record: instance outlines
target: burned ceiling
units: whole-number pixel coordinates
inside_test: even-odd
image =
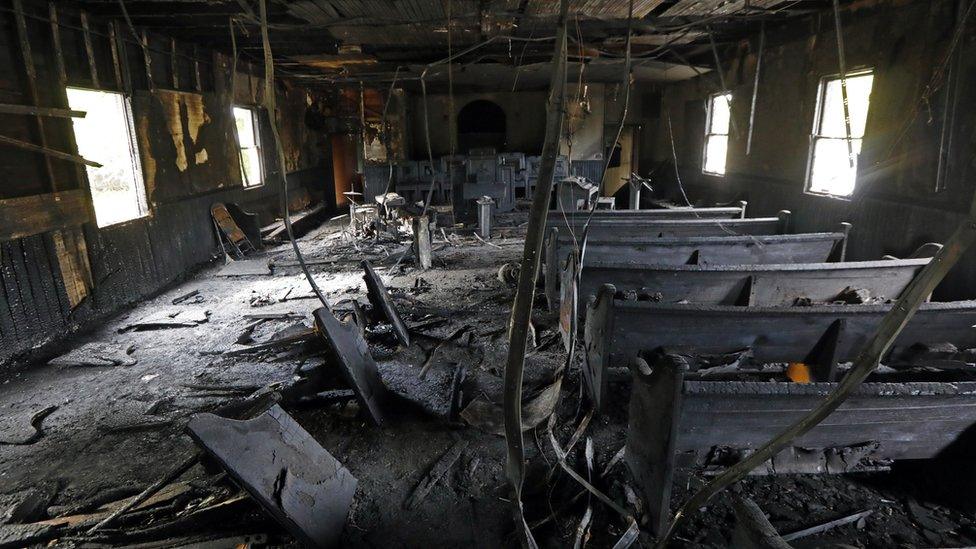
[[[454,54],[458,86],[497,88],[501,74],[511,78],[518,71],[521,89],[546,86],[551,50],[551,32],[559,3],[554,0],[268,0],[271,45],[280,74],[300,80],[307,85],[366,82],[389,83],[395,76],[406,86],[414,85],[427,65]],[[634,0],[632,30],[636,80],[664,82],[690,78],[713,66],[712,40],[720,49],[754,31],[760,24],[774,25],[788,19],[829,9],[831,0]],[[96,15],[123,19],[126,12],[135,26],[230,52],[233,31],[241,58],[259,63],[262,55],[257,1],[251,0],[79,0],[74,4]],[[573,0],[570,8],[572,24],[570,55],[576,63],[587,65],[589,81],[618,81],[625,48],[630,4],[629,0]],[[446,81],[446,69],[427,74],[427,82]]]

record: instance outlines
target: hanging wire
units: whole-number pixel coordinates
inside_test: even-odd
[[[315,281],[300,250],[294,234],[290,216],[288,194],[288,184],[285,174],[286,167],[285,156],[277,125],[276,116],[274,80],[274,66],[267,25],[267,17],[266,0],[259,0],[261,27],[265,66],[265,78],[264,101],[276,149],[281,179],[281,206],[283,213],[286,230],[296,256],[309,285],[324,307],[331,311],[331,306]]]

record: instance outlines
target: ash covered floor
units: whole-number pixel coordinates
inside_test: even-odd
[[[213,547],[297,543],[214,466],[197,466],[153,499],[91,535],[85,531],[197,449],[183,430],[192,414],[211,411],[272,386],[291,384],[313,368],[329,369],[320,344],[314,340],[231,357],[224,353],[300,332],[311,325],[311,311],[318,306],[296,265],[288,244],[225,268],[220,261],[182,284],[137,305],[77,339],[60,359],[13,375],[0,385],[0,492],[0,546],[44,545],[168,547],[209,540]],[[436,233],[434,268],[422,273],[408,259],[396,264],[406,245],[388,241],[346,241],[333,227],[323,226],[300,240],[316,280],[338,312],[352,311],[352,299],[366,303],[360,260],[369,260],[384,280],[412,333],[411,347],[401,348],[385,326],[374,327],[367,337],[385,383],[395,393],[382,429],[369,424],[337,374],[332,396],[288,409],[295,419],[360,481],[343,535],[343,545],[353,547],[493,547],[518,545],[505,476],[505,442],[499,434],[502,377],[507,349],[506,327],[514,289],[497,274],[502,264],[519,262],[523,241],[519,236],[495,237],[489,245],[473,237]],[[949,464],[898,467],[894,472],[840,476],[787,475],[748,478],[690,519],[674,539],[677,546],[727,547],[735,522],[730,499],[736,491],[755,500],[781,534],[868,510],[871,514],[852,523],[794,541],[796,547],[818,547],[838,542],[865,547],[973,545],[976,541],[976,514],[959,503],[962,483]],[[525,433],[529,470],[525,499],[527,520],[543,546],[572,546],[580,536],[591,547],[611,547],[627,524],[559,470],[546,427],[551,423],[542,416],[538,427]],[[619,456],[626,432],[626,405],[621,401],[608,416],[595,416],[571,452],[568,463],[621,505],[639,514],[642,504]],[[526,368],[526,393],[542,402],[565,360],[555,318],[539,309],[533,320],[535,333]],[[553,426],[558,443],[565,446],[584,419],[577,357],[562,381]],[[438,483],[410,509],[407,502],[428,473],[459,440],[465,448]],[[451,407],[452,384],[460,364],[465,370],[462,413]],[[695,477],[675,486],[675,504],[688,496],[702,479]],[[200,293],[174,306],[173,300],[196,290]],[[248,315],[281,316],[260,322]],[[516,227],[525,219],[512,218],[507,224]],[[592,519],[580,523],[590,507]],[[275,272],[264,272],[270,259]]]

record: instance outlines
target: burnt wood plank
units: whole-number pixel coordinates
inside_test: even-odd
[[[688,367],[678,356],[666,356],[656,362],[652,372],[647,372],[647,364],[639,359],[632,367],[635,387],[630,402],[625,461],[638,484],[644,491],[649,528],[654,536],[663,533],[670,518],[671,491],[683,404],[682,385]]]
[[[410,346],[409,332],[379,275],[375,271],[368,261],[364,260],[360,263],[364,270],[364,279],[367,289],[367,296],[375,312],[381,314],[384,319],[391,324],[394,334],[403,346]]]
[[[10,263],[13,275],[14,289],[19,294],[19,302],[25,314],[26,323],[24,331],[31,342],[37,332],[42,329],[40,324],[41,320],[33,300],[30,281],[20,240],[16,241],[3,243],[4,252],[10,259]]]
[[[377,426],[384,424],[384,410],[388,396],[387,390],[379,375],[378,369],[370,354],[369,349],[358,327],[341,322],[325,306],[314,311],[315,323],[318,331],[325,341],[333,358],[335,359],[348,383],[355,393],[360,404]]]
[[[0,240],[11,240],[62,228],[79,226],[89,220],[89,211],[82,190],[72,190],[63,192],[0,200]]]
[[[25,262],[31,282],[33,298],[39,311],[43,311],[45,331],[58,328],[64,325],[64,318],[61,313],[61,309],[53,279],[56,276],[47,260],[47,254],[41,235],[37,235],[21,239],[24,252]]]
[[[7,308],[7,315],[10,320],[9,324],[13,330],[11,336],[7,339],[11,341],[18,340],[22,343],[27,341],[30,329],[24,304],[19,291],[18,281],[13,266],[14,257],[12,243],[0,243],[0,278],[2,282]]]
[[[279,406],[275,406],[253,419],[241,421],[223,418],[212,414],[199,414],[193,417],[187,426],[189,435],[226,469],[232,478],[239,484],[276,520],[305,545],[312,547],[338,547],[358,483],[357,479]]]
[[[957,383],[866,383],[846,402],[823,422],[793,444],[798,447],[819,448],[859,445],[868,442],[880,442],[880,454],[889,459],[922,459],[936,457],[976,423],[976,382]],[[717,446],[745,449],[757,447],[814,407],[837,384],[833,383],[796,384],[781,382],[734,382],[685,380],[682,390],[683,401],[679,423],[678,452],[706,452]]]

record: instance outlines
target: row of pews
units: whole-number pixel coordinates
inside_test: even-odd
[[[650,530],[661,533],[669,518],[671,486],[677,474],[716,471],[737,461],[797,420],[834,389],[845,367],[863,347],[899,295],[942,246],[926,243],[909,258],[886,257],[873,261],[845,262],[850,223],[833,232],[790,234],[789,211],[772,218],[746,218],[744,202],[737,207],[594,212],[548,212],[545,248],[545,292],[550,308],[559,312],[560,329],[568,350],[582,331],[585,354],[583,376],[588,394],[597,410],[608,413],[627,399],[619,390],[630,390],[626,460],[645,497]],[[952,451],[972,455],[970,432],[976,423],[976,353],[976,301],[925,303],[902,332],[883,361],[882,373],[870,377],[839,410],[772,460],[761,473],[840,473],[880,469],[899,459],[929,459]]]

